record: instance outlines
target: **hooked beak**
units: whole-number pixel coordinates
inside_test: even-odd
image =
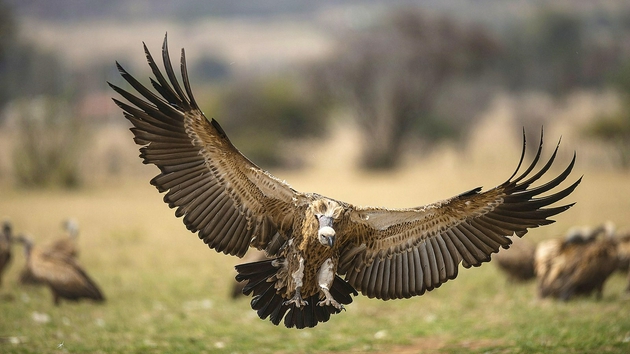
[[[335,231],[332,226],[333,224],[333,218],[326,216],[320,216],[319,219],[319,227],[318,234],[325,237],[328,246],[333,247],[335,239]]]

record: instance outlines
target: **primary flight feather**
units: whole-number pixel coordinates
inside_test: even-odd
[[[420,207],[401,209],[359,207],[314,193],[301,193],[254,164],[234,147],[216,120],[205,118],[193,96],[186,67],[185,52],[181,51],[181,75],[183,87],[179,84],[170,60],[165,37],[162,49],[165,78],[145,45],[144,50],[154,77],[151,82],[155,92],[142,85],[117,63],[121,75],[139,95],[135,95],[117,86],[109,85],[129,103],[113,99],[133,126],[134,141],[141,146],[140,155],[144,163],[157,165],[161,172],[150,181],[164,195],[164,199],[191,232],[196,233],[209,247],[226,254],[242,257],[250,247],[265,251],[271,259],[237,266],[237,280],[248,282],[242,292],[253,295],[251,305],[261,318],[268,318],[276,325],[283,321],[287,327],[312,327],[344,309],[358,291],[367,296],[387,300],[420,295],[456,277],[460,262],[465,267],[477,266],[490,260],[490,255],[512,244],[508,236],[522,236],[531,228],[552,223],[548,218],[566,210],[574,204],[548,207],[569,195],[580,184],[581,178],[564,188],[558,187],[572,171],[576,154],[564,171],[544,184],[534,185],[550,168],[556,156],[557,148],[539,171],[533,172],[541,158],[542,140],[532,163],[519,175],[524,157],[525,140],[519,164],[513,175],[503,184],[484,192],[477,188],[443,201]]]

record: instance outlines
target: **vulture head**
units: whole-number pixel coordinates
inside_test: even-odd
[[[78,221],[72,218],[68,218],[63,221],[62,225],[63,229],[67,232],[69,237],[75,240],[78,236],[79,230]]]
[[[4,221],[3,224],[2,228],[2,232],[9,241],[11,241],[12,235],[12,227],[10,222],[8,221]]]
[[[327,199],[318,199],[311,204],[309,209],[314,215],[318,222],[317,231],[318,240],[321,244],[332,248],[334,244],[336,232],[333,226],[334,220],[339,218],[341,216],[343,209],[337,202]]]

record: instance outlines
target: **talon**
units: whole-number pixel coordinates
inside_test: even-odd
[[[320,306],[332,306],[341,311],[341,310],[345,310],[345,307],[341,304],[336,301],[337,300],[326,298],[325,300],[319,301],[317,305]]]
[[[303,306],[307,306],[308,305],[308,301],[303,300],[300,298],[298,299],[294,297],[294,298],[291,299],[286,301],[282,304],[287,305],[295,304],[295,306],[299,308]]]
[[[332,306],[336,308],[337,310],[342,311],[340,310],[345,310],[344,306],[342,305],[334,299],[327,287],[321,286],[320,285],[320,289],[323,293],[325,297],[323,300],[319,301],[317,305],[320,306]]]
[[[308,301],[302,299],[300,292],[301,291],[296,290],[295,294],[291,299],[284,302],[283,305],[288,305],[295,304],[295,306],[299,308],[308,305]]]

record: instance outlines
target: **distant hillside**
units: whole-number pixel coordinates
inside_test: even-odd
[[[13,0],[4,0],[12,6],[19,15],[35,17],[50,20],[70,20],[78,18],[99,18],[116,17],[127,18],[148,17],[160,17],[177,18],[183,20],[198,17],[216,16],[220,17],[239,16],[264,16],[284,14],[309,13],[330,5],[382,3],[384,1],[374,0],[365,1],[349,0],[320,0],[316,1],[306,0],[260,0],[249,2],[242,2],[230,0],[182,0],[178,1],[166,0],[110,0],[106,1],[92,0],[35,0],[31,1]]]
[[[630,3],[626,0],[604,0],[600,1],[582,0],[526,0],[520,1],[486,0],[465,1],[459,0],[270,0],[243,1],[223,0],[178,0],[110,0],[106,1],[92,0],[0,0],[10,5],[18,17],[26,17],[55,22],[66,22],[102,19],[131,20],[158,20],[165,19],[185,22],[201,18],[218,17],[294,17],[319,18],[338,15],[340,9],[354,14],[362,12],[380,11],[402,6],[417,6],[428,12],[440,13],[466,20],[481,22],[492,27],[500,29],[514,21],[535,14],[538,10],[546,8],[561,8],[576,13],[607,15],[630,11]]]

